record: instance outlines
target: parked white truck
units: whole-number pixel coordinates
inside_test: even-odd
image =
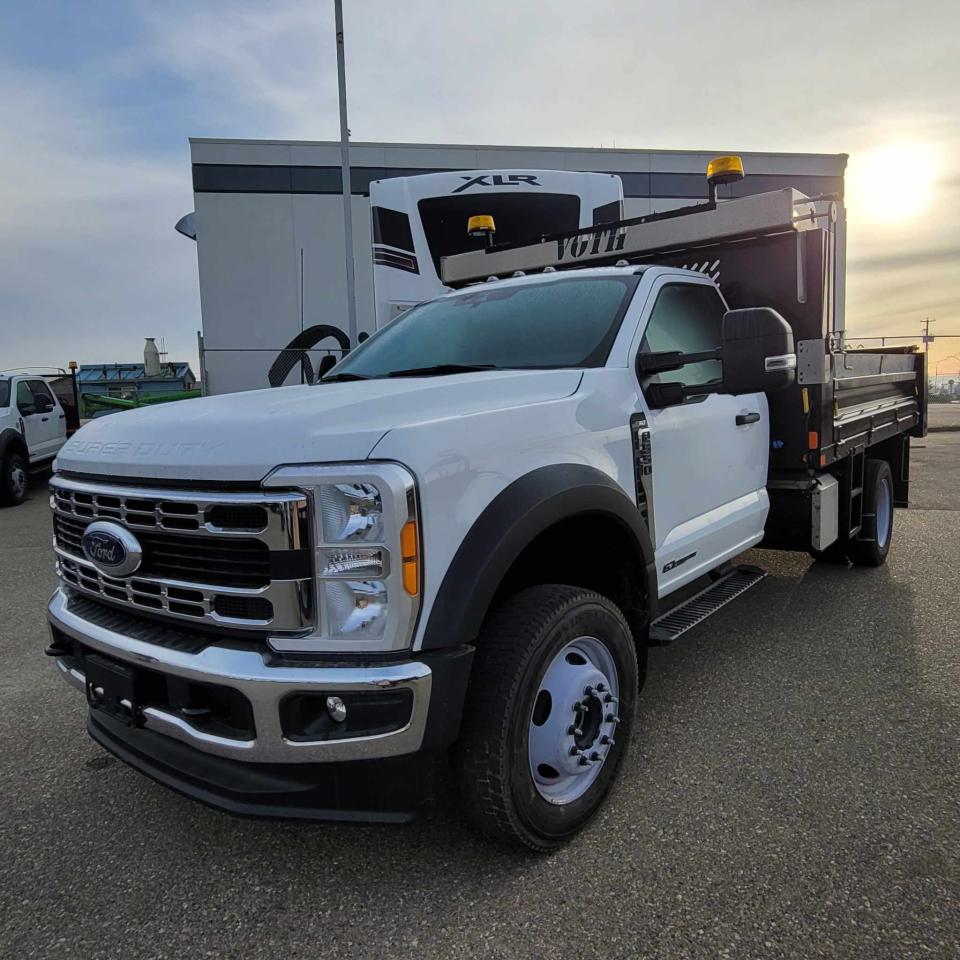
[[[67,438],[67,427],[65,411],[50,387],[41,376],[20,372],[0,373],[0,507],[19,505],[27,495],[29,474],[49,466]]]
[[[59,587],[50,601],[51,657],[90,703],[88,730],[109,751],[166,785],[232,812],[312,818],[399,820],[415,815],[428,799],[437,758],[452,752],[467,815],[489,833],[541,850],[557,846],[581,828],[604,802],[632,737],[649,642],[668,642],[760,579],[762,570],[729,565],[746,548],[760,544],[866,565],[882,564],[893,538],[894,505],[906,506],[910,437],[924,434],[926,380],[923,355],[892,351],[846,353],[838,333],[844,264],[842,202],[786,190],[544,237],[533,244],[492,245],[443,260],[442,281],[456,290],[400,314],[314,385],[203,399],[94,421],[62,449],[51,490]],[[713,164],[712,183],[739,175],[735,159]]]

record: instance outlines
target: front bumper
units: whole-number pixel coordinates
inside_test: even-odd
[[[132,728],[96,710],[90,710],[87,731],[97,743],[129,765],[159,783],[204,804],[240,816],[356,822],[404,822],[414,819],[428,807],[432,798],[435,758],[426,753],[377,759],[322,764],[304,763],[289,764],[249,763],[212,756],[173,739],[142,728]]]
[[[248,644],[215,644],[192,650],[142,638],[126,616],[101,607],[94,617],[87,601],[59,588],[51,599],[47,613],[54,639],[49,651],[66,681],[89,695],[82,661],[62,653],[67,645],[79,644],[86,655],[99,655],[167,682],[212,685],[238,692],[249,704],[253,730],[243,738],[199,728],[187,711],[140,703],[125,723],[94,705],[90,712],[90,732],[103,746],[155,778],[209,802],[240,812],[274,814],[287,782],[294,793],[296,784],[315,784],[323,769],[328,769],[331,782],[342,779],[343,767],[366,768],[375,760],[386,770],[394,765],[385,761],[420,753],[439,754],[457,735],[472,651],[469,647],[405,662],[337,664],[282,660],[267,649]],[[284,729],[281,705],[287,696],[317,693],[324,695],[380,694],[398,690],[409,691],[410,717],[400,728],[368,735],[307,740],[290,738]],[[261,781],[273,783],[270,801],[259,811],[256,800],[239,804],[229,799],[246,779],[253,785],[239,793],[256,797]],[[329,815],[329,805],[322,805],[324,813],[309,812],[301,815]]]

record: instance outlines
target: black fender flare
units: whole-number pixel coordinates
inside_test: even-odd
[[[15,444],[21,448],[29,462],[29,452],[23,435],[18,431],[11,428],[6,428],[0,432],[0,462],[5,457],[10,446]]]
[[[656,616],[657,592],[656,566],[653,546],[646,526],[634,502],[608,475],[593,467],[580,464],[558,464],[539,468],[513,481],[486,506],[464,538],[444,576],[430,611],[421,648],[432,649],[472,642],[478,634],[489,606],[509,569],[524,549],[540,534],[560,521],[583,515],[599,515],[616,520],[622,526],[636,552],[639,567],[645,578],[650,620]]]

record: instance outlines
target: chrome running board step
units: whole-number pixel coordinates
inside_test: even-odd
[[[651,625],[649,635],[650,645],[667,645],[692,628],[697,625],[766,577],[767,571],[752,565],[741,565],[725,573],[709,586],[654,621]]]

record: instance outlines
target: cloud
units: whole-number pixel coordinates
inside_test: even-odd
[[[345,5],[351,125],[355,139],[435,142],[540,144],[688,149],[814,150],[853,153],[903,135],[936,142],[948,158],[960,144],[960,96],[955,81],[956,5],[935,3],[907,22],[894,0],[809,1],[810,17],[831,27],[804,45],[784,5],[733,0],[724,7],[724,43],[717,44],[717,19],[704,16],[700,0],[655,5],[561,0],[549,5],[498,0],[478,5],[365,1]],[[331,3],[168,0],[127,6],[133,24],[120,41],[106,31],[88,31],[83,61],[65,71],[56,56],[3,59],[21,66],[0,69],[0,307],[0,365],[134,359],[145,335],[166,336],[172,358],[195,357],[194,331],[200,326],[195,246],[171,230],[178,217],[192,208],[187,139],[189,135],[329,139],[338,136],[332,9]],[[944,170],[934,214],[917,223],[870,230],[851,214],[848,316],[859,328],[911,327],[930,303],[960,331],[954,225],[960,215],[960,181]],[[803,63],[784,69],[783,44],[799,44]],[[877,63],[895,83],[877,84]]]
[[[194,91],[193,118],[207,127],[197,133],[214,136],[230,130],[234,135],[277,136],[312,139],[333,135],[338,113],[332,5],[297,3],[253,4],[221,1],[200,4],[177,2],[142,8],[148,39],[143,54],[149,62],[184,79]]]
[[[198,314],[194,247],[171,230],[175,219],[192,207],[186,148],[141,154],[124,146],[111,113],[67,84],[33,72],[7,70],[0,73],[0,126],[6,141],[0,147],[0,242],[6,252],[0,271],[1,365],[42,364],[65,365],[68,360],[136,360],[145,335],[166,336],[177,355],[193,355]]]
[[[960,262],[960,245],[942,247],[910,250],[894,249],[882,255],[861,257],[854,253],[849,259],[849,268],[859,274],[878,273],[889,273],[893,271],[912,270],[916,268],[931,268],[956,267]]]

